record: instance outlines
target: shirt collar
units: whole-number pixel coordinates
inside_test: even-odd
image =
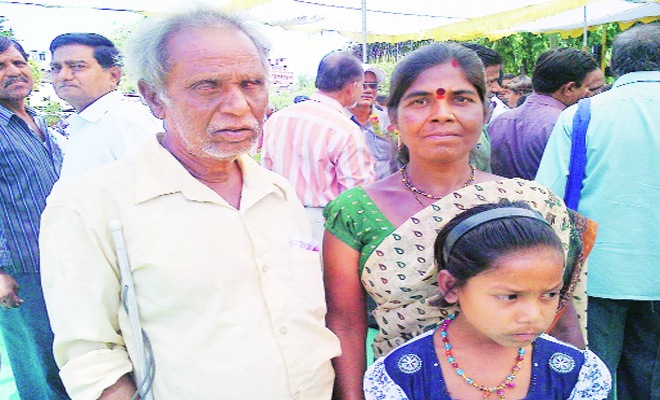
[[[529,103],[527,107],[534,104],[539,104],[549,106],[560,110],[564,110],[567,106],[559,100],[549,95],[535,93],[530,94],[524,104]]]
[[[639,71],[625,74],[618,78],[612,87],[616,87],[629,84],[643,81],[646,82],[660,82],[660,71]]]
[[[6,127],[9,123],[12,117],[17,114],[7,109],[4,105],[0,105],[0,125]],[[26,107],[26,112],[31,116],[32,116],[36,123],[38,123],[37,119],[39,115],[33,108]]]
[[[335,99],[319,92],[310,95],[310,100],[315,102],[320,103],[335,109],[344,115],[348,118],[350,118],[352,114],[345,108]]]
[[[211,189],[193,177],[175,157],[156,140],[152,139],[148,141],[136,157],[135,161],[136,171],[136,205],[167,194],[181,193],[186,199],[193,201],[214,203],[230,207],[226,201]],[[243,175],[243,183],[241,203],[241,208],[248,208],[254,204],[260,199],[272,193],[286,200],[287,196],[286,188],[280,185],[247,154],[243,154],[237,159]]]
[[[79,113],[73,115],[72,117],[76,117],[81,119],[90,123],[95,123],[101,119],[114,105],[122,101],[123,95],[118,90],[114,90],[109,92],[96,100]]]

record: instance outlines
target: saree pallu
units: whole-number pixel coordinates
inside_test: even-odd
[[[449,194],[408,218],[404,223],[397,227],[391,225],[363,189],[357,188],[348,191],[329,204],[325,211],[327,230],[348,245],[360,252],[360,276],[364,288],[377,304],[373,314],[379,326],[379,332],[373,343],[375,357],[380,357],[419,334],[435,328],[449,313],[452,309],[442,309],[429,304],[439,293],[437,276],[438,270],[433,258],[433,245],[438,233],[448,221],[463,211],[481,204],[498,202],[503,199],[511,201],[524,201],[533,209],[541,213],[551,225],[561,240],[567,262],[564,286],[560,300],[560,310],[572,296],[584,334],[586,319],[586,256],[582,249],[583,232],[593,233],[593,229],[586,219],[567,209],[562,200],[546,188],[532,181],[517,179],[508,179],[471,185]]]

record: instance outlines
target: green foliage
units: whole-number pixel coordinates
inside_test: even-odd
[[[125,55],[125,44],[133,26],[129,25],[125,25],[120,28],[113,31],[108,37],[115,45],[119,50],[122,55]],[[119,91],[125,94],[140,94],[137,85],[136,78],[132,77],[126,73],[126,69],[122,67],[122,77],[118,87]]]
[[[472,41],[492,48],[502,55],[504,61],[503,72],[518,74],[524,73],[531,75],[537,58],[540,54],[553,48],[568,47],[583,48],[583,36],[572,38],[563,38],[558,33],[544,34],[538,34],[522,32],[492,42],[487,39],[479,39]],[[391,70],[386,69],[389,64],[393,65],[407,54],[433,41],[424,39],[423,41],[408,41],[394,44],[388,43],[373,43],[368,45],[368,62],[377,65],[385,70],[390,77]],[[615,37],[621,30],[616,22],[597,27],[587,33],[587,51],[592,51],[592,47],[601,45],[603,32],[605,31],[607,55],[609,56],[611,46]],[[355,44],[348,48],[360,58],[362,54],[361,44]]]
[[[51,100],[50,97],[44,97],[40,103],[40,105],[33,107],[40,111],[45,117],[47,125],[51,127],[55,125],[67,116],[63,111],[63,107],[59,102]]]
[[[543,52],[556,48],[570,47],[583,49],[583,37],[570,38],[564,38],[555,33],[547,34],[536,34],[525,32],[513,35],[491,42],[486,39],[481,39],[476,42],[493,49],[502,55],[504,61],[503,72],[508,73],[531,75],[537,58]],[[604,31],[606,35],[606,48],[610,49],[615,37],[621,30],[616,22],[604,26],[600,26],[587,33],[587,46],[586,51],[591,52],[595,50],[597,60],[600,60],[600,47]]]
[[[36,61],[30,59],[28,62],[29,65],[33,76],[34,84],[34,89],[36,89],[40,87],[42,82],[45,75],[45,73]]]
[[[8,37],[10,38],[14,38],[14,36],[13,29],[9,28],[10,29],[5,28],[4,25],[8,20],[5,16],[0,16],[0,36]]]

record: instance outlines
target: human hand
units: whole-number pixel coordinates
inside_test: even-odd
[[[0,306],[6,309],[19,307],[23,303],[23,299],[21,299],[18,295],[19,286],[15,280],[8,274],[4,271],[0,271]]]

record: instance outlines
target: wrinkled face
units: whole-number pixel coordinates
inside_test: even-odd
[[[492,65],[485,68],[486,79],[487,91],[487,97],[491,97],[493,95],[497,95],[502,89],[499,83],[501,72],[502,65]]]
[[[29,64],[21,54],[15,47],[11,46],[2,53],[0,53],[0,101],[15,101],[24,99],[31,93],[33,86],[33,78]]]
[[[397,108],[396,119],[393,123],[398,130],[402,141],[409,149],[411,160],[420,157],[428,160],[448,162],[463,158],[467,158],[471,148],[476,144],[484,124],[484,106],[474,85],[468,81],[460,67],[447,63],[434,66],[420,73],[403,95]]]
[[[366,72],[364,75],[363,91],[360,97],[357,102],[359,106],[371,107],[374,103],[376,98],[378,95],[378,82],[376,77],[373,72]]]
[[[145,96],[155,115],[165,121],[166,134],[177,150],[187,152],[186,157],[192,156],[209,159],[226,160],[248,151],[261,135],[261,126],[268,101],[267,76],[255,46],[248,36],[238,30],[206,27],[175,32],[166,43],[167,52],[171,67],[166,79],[165,88],[169,101],[163,102],[150,96]]]
[[[563,285],[562,277],[564,262],[563,254],[560,250],[546,246],[538,246],[498,256],[490,269],[468,280],[464,286],[455,290],[455,295],[460,306],[461,323],[476,335],[484,336],[504,347],[522,347],[529,344],[549,327],[555,317],[558,306],[559,292]]]
[[[50,69],[50,76],[54,89],[58,96],[69,103],[79,112],[104,95],[111,91],[116,89],[121,75],[121,69],[117,66],[104,69],[94,57],[94,47],[77,44],[59,46],[53,53]]]

